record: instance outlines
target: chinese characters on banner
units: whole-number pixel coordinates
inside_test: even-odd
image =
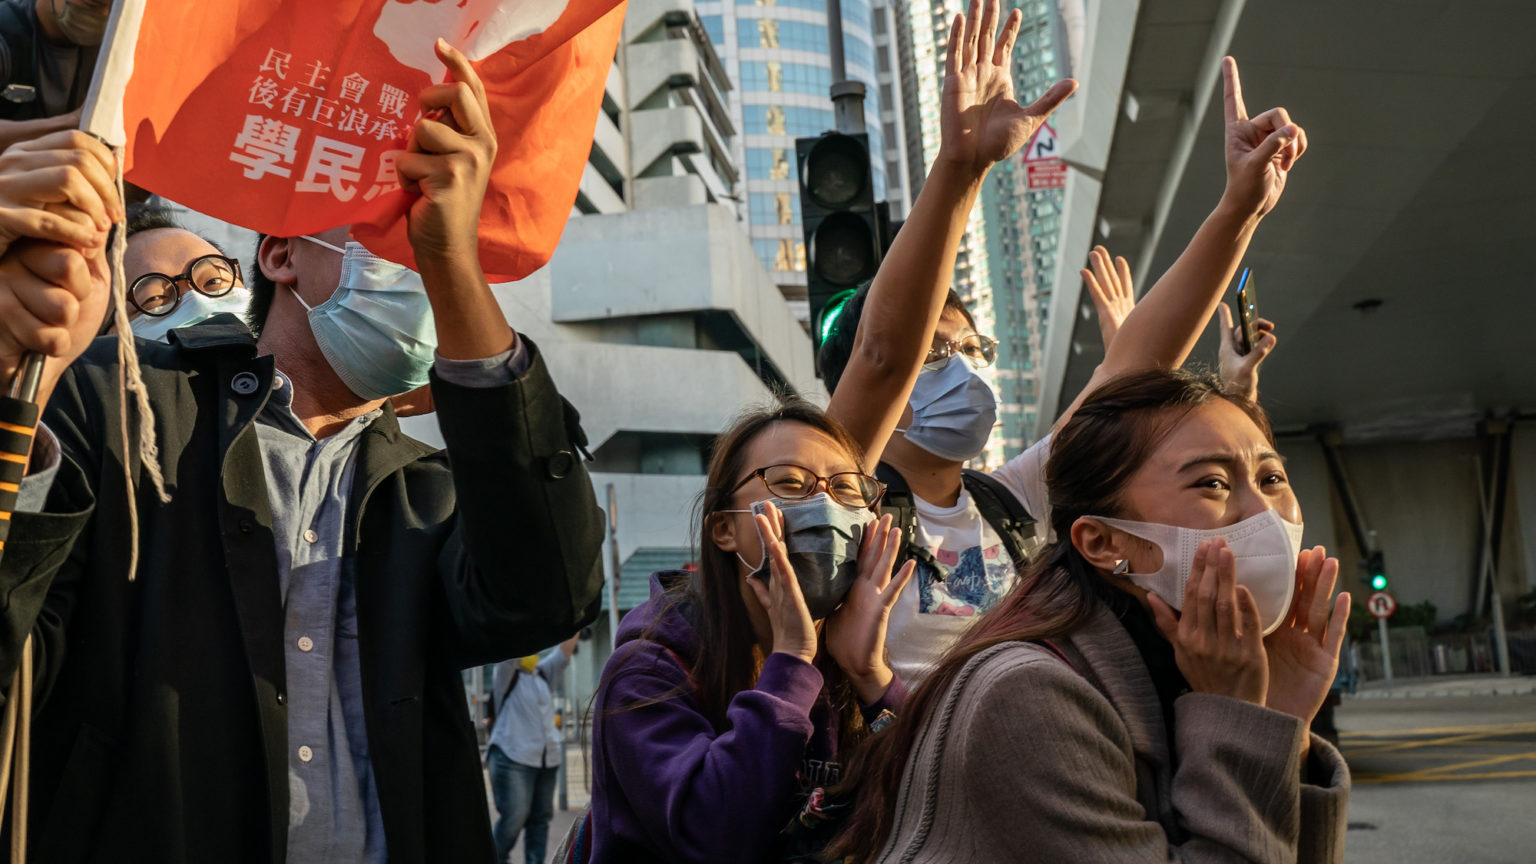
[[[401,189],[394,166],[420,113],[416,93],[446,75],[432,48],[439,35],[466,52],[485,83],[499,147],[481,217],[481,263],[492,282],[522,278],[548,261],[574,202],[622,23],[620,0],[220,0],[147,0],[124,104],[128,141],[125,176],[129,181],[194,209],[261,232],[288,236],[351,224],[358,239],[386,258],[413,265],[404,217],[415,196]]]

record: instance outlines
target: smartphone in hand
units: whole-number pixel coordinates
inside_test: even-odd
[[[1250,268],[1245,267],[1241,272],[1234,304],[1237,310],[1236,334],[1237,350],[1239,355],[1248,355],[1259,338],[1256,286]]]

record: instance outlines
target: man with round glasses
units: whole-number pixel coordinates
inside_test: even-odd
[[[251,303],[239,263],[206,239],[178,224],[167,208],[141,204],[128,207],[125,273],[129,282],[128,311],[135,336],[165,342],[171,330],[195,325],[224,313],[242,317]]]

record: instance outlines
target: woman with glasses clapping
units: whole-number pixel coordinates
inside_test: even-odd
[[[889,721],[906,692],[885,661],[885,628],[889,610],[913,571],[910,564],[891,574],[901,533],[875,514],[884,487],[865,472],[861,449],[837,423],[811,404],[790,399],[773,408],[747,414],[716,440],[699,514],[699,559],[694,570],[661,573],[652,578],[651,599],[625,617],[593,705],[591,861],[765,861],[784,848],[780,834],[812,790],[838,780],[838,750]]]

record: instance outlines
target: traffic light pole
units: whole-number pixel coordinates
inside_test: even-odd
[[[1379,637],[1381,646],[1385,685],[1389,690],[1392,686],[1393,678],[1389,647],[1387,625],[1385,617],[1377,619]]]
[[[836,131],[845,134],[857,134],[865,132],[864,104],[866,89],[862,82],[849,80],[847,76],[844,48],[841,8],[841,0],[827,0],[827,23],[832,81],[830,95],[833,105]]]

